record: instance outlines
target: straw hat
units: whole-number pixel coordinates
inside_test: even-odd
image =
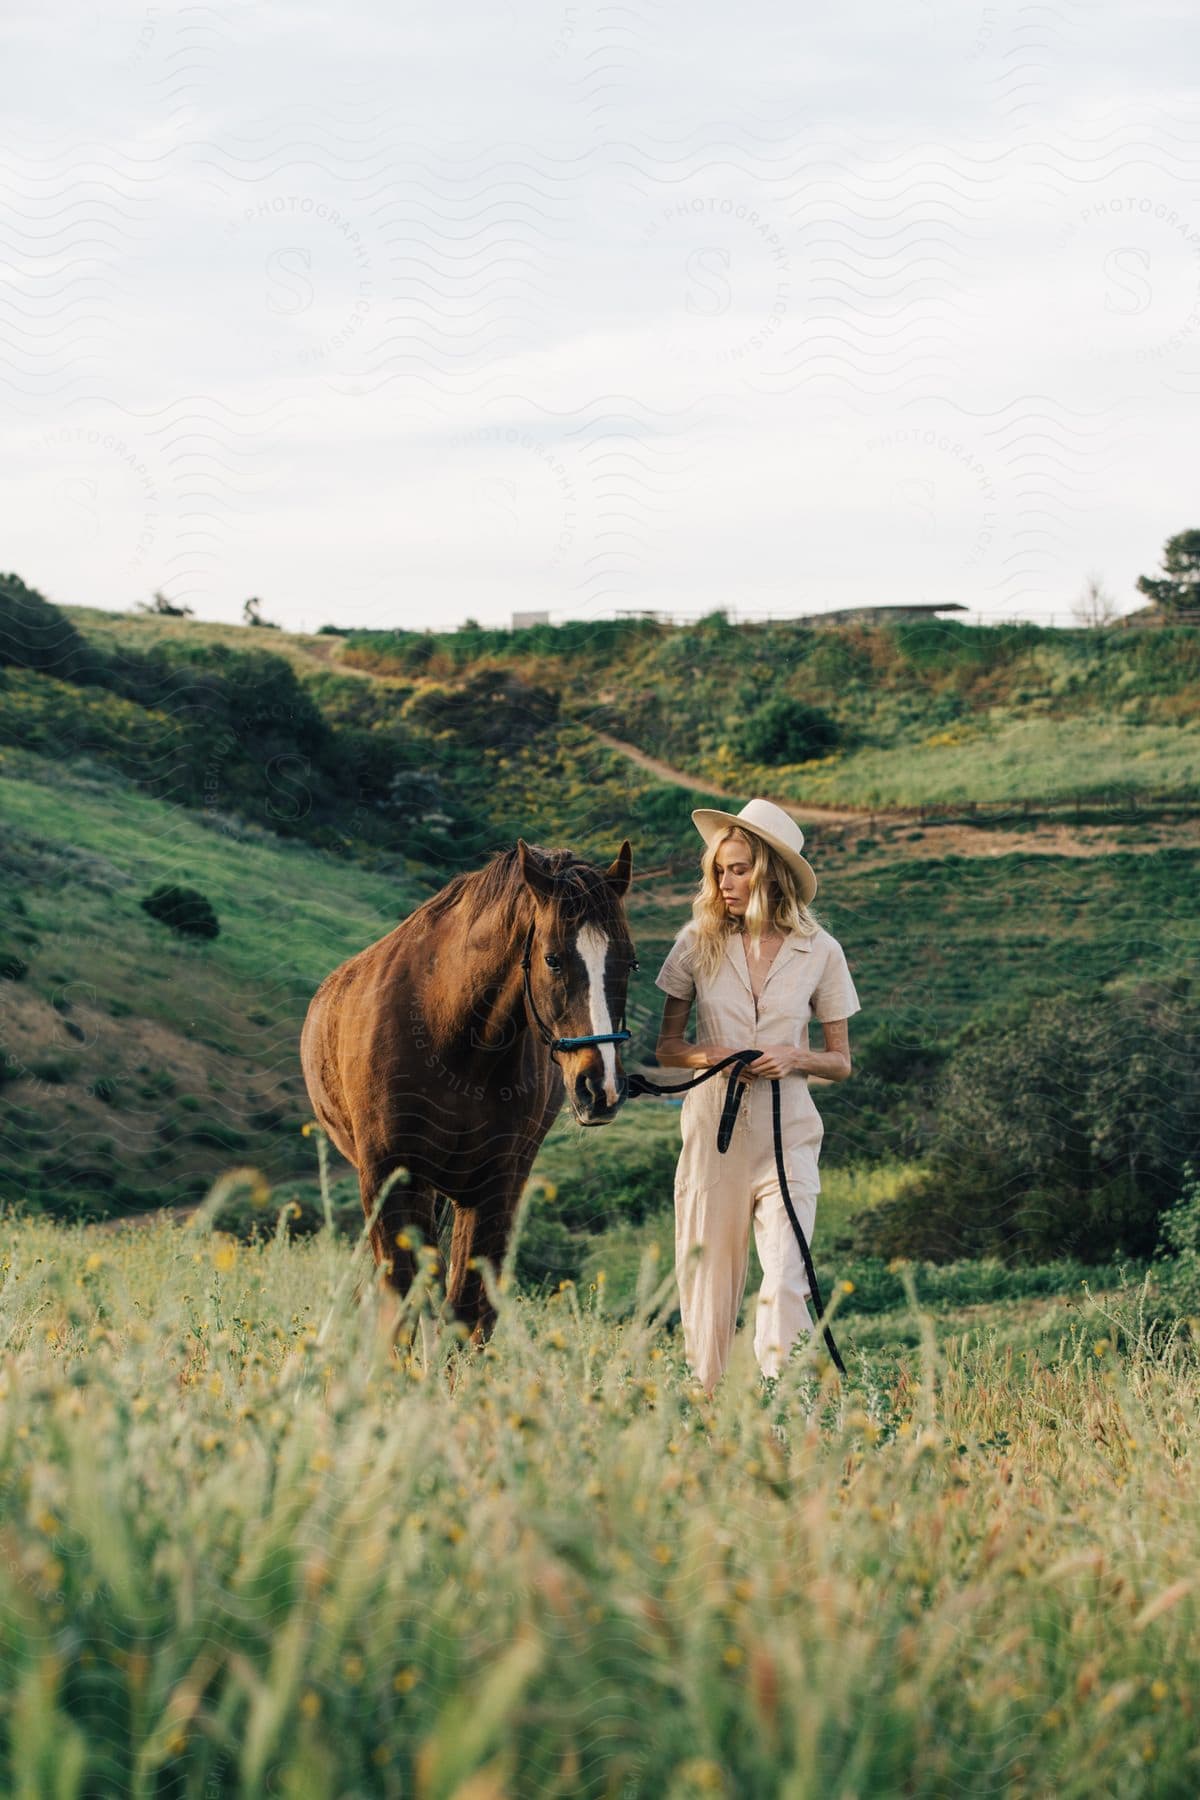
[[[691,816],[704,841],[709,844],[731,825],[762,839],[775,850],[796,876],[802,900],[807,904],[813,899],[817,888],[816,875],[802,854],[805,836],[790,815],[778,806],[764,799],[756,798],[747,803],[738,814],[705,808],[693,810]]]

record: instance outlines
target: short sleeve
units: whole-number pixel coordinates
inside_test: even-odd
[[[819,981],[813,991],[811,1002],[813,1015],[822,1023],[848,1018],[862,1009],[842,947],[835,940],[831,940],[826,962]]]
[[[692,1000],[695,994],[695,985],[692,970],[692,952],[694,944],[694,934],[689,923],[678,935],[655,980],[655,985],[671,997]]]

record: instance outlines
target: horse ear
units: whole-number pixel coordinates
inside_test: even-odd
[[[616,858],[605,873],[606,880],[618,896],[623,897],[627,892],[631,883],[632,862],[631,845],[629,840],[625,840]]]
[[[537,854],[522,838],[518,838],[517,844],[519,867],[523,879],[539,900],[550,901],[554,890],[553,879],[545,869]]]

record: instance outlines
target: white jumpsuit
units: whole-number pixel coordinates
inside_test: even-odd
[[[729,1150],[721,1156],[715,1142],[729,1075],[724,1070],[684,1097],[682,1112],[682,1149],[675,1174],[675,1256],[686,1357],[697,1379],[710,1391],[725,1372],[747,1279],[751,1221],[763,1274],[755,1321],[754,1351],[764,1375],[778,1375],[797,1336],[814,1328],[808,1309],[809,1286],[802,1255],[782,1199],[774,1155],[771,1082],[747,1082]],[[737,1048],[786,1045],[807,1049],[809,1016],[823,1023],[850,1017],[862,1008],[840,943],[821,927],[812,937],[794,930],[783,940],[766,974],[756,1006],[742,934],[730,933],[715,978],[693,977],[694,921],[680,932],[655,981],[667,995],[697,1000],[696,1042]],[[782,1139],[789,1194],[811,1250],[819,1182],[818,1163],[824,1127],[803,1074],[780,1079]]]

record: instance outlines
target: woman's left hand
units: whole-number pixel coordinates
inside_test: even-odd
[[[745,1079],[778,1079],[797,1072],[797,1062],[798,1052],[794,1046],[760,1046],[758,1055],[754,1061],[746,1065],[742,1073]]]

